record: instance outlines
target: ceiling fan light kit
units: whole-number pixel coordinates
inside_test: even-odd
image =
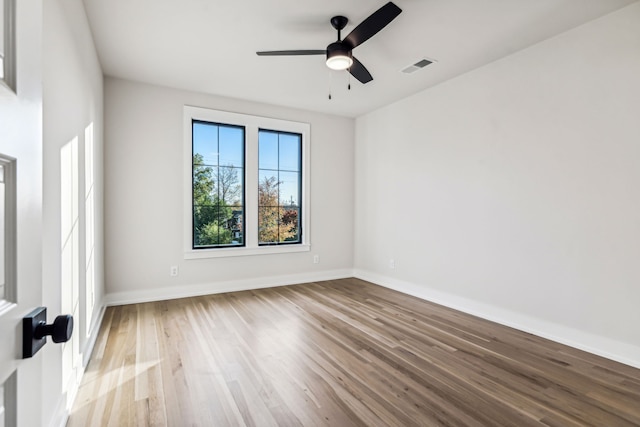
[[[379,32],[398,16],[403,11],[392,2],[388,2],[368,17],[361,23],[348,35],[342,41],[341,32],[349,22],[345,16],[335,16],[329,21],[338,33],[338,38],[336,42],[329,44],[325,50],[295,50],[273,51],[261,51],[255,53],[260,56],[286,56],[319,55],[326,54],[326,65],[333,70],[346,70],[364,85],[374,79],[363,64],[352,55],[352,50]]]
[[[336,42],[331,44],[327,48],[327,57],[326,64],[330,69],[337,70],[345,70],[351,67],[353,63],[352,54],[351,50],[347,47],[341,42]]]

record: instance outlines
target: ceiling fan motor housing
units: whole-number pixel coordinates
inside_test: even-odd
[[[345,43],[341,41],[332,43],[327,46],[327,59],[336,56],[345,56],[352,57],[352,52],[350,47]]]

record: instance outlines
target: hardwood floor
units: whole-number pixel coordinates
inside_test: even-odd
[[[391,426],[598,426],[615,427],[640,425],[640,370],[355,279],[347,279],[292,286],[108,308],[96,345],[67,426]]]

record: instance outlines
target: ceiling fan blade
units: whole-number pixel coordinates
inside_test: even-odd
[[[391,1],[376,11],[357,26],[350,34],[345,37],[344,41],[350,45],[352,49],[362,44],[381,30],[386,26],[403,11]]]
[[[326,55],[326,50],[285,50],[281,51],[263,51],[255,52],[259,56],[292,56],[315,55]]]
[[[366,68],[360,61],[353,57],[353,65],[347,70],[358,80],[364,84],[369,82],[373,80],[373,78],[369,72]]]

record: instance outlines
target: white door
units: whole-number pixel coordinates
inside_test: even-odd
[[[30,160],[23,154],[22,147],[13,150],[4,141],[0,146],[0,318],[0,427],[19,425],[40,425],[39,398],[40,373],[42,368],[42,360],[36,359],[22,361],[22,317],[41,304],[40,240],[35,231],[39,229],[40,218],[38,214],[39,208],[21,194],[31,191],[19,182],[27,177],[21,169],[29,170],[39,162],[34,159]],[[29,405],[18,406],[17,391],[24,395],[25,387],[30,388],[34,398]],[[5,139],[6,134],[0,134],[1,139]],[[25,411],[18,415],[18,411]]]
[[[43,426],[42,411],[42,371],[46,364],[42,351],[29,359],[22,359],[22,317],[42,304],[42,73],[42,52],[41,45],[42,17],[40,0],[21,0],[18,8],[12,13],[9,3],[16,3],[12,0],[0,0],[3,40],[3,54],[5,61],[11,58],[11,53],[6,50],[7,40],[17,42],[15,68],[9,72],[2,70],[5,77],[14,73],[15,85],[0,78],[0,175],[0,285],[0,388],[0,427],[21,426]],[[11,28],[16,33],[7,38],[7,10],[14,16]],[[49,322],[59,313],[47,313]]]

